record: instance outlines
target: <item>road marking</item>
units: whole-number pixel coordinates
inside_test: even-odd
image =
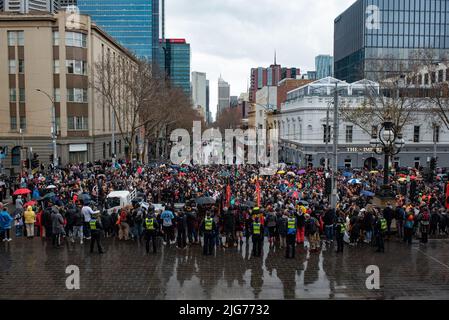
[[[421,250],[417,248],[413,248],[416,250],[421,253],[427,257],[431,259],[448,269],[449,269],[449,266],[445,264],[437,259],[427,254]]]

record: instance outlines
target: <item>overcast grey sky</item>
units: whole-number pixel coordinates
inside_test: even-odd
[[[185,38],[191,45],[191,71],[206,72],[210,83],[210,107],[214,117],[217,103],[217,81],[220,74],[231,86],[231,95],[239,95],[246,90],[250,77],[250,68],[259,66],[266,67],[273,63],[274,50],[277,50],[277,62],[285,67],[301,67],[301,73],[314,69],[314,57],[319,54],[333,54],[333,20],[356,0],[166,0],[166,38]]]

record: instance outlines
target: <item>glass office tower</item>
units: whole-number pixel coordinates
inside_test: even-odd
[[[172,84],[183,89],[187,96],[191,97],[190,76],[190,44],[184,39],[165,39],[165,70],[167,75],[170,79]]]
[[[445,58],[449,47],[449,0],[359,0],[334,20],[334,70],[336,78],[352,82],[365,78],[375,80],[387,75],[385,71],[393,73],[405,70],[417,61],[423,52],[431,53],[435,61]],[[379,66],[386,69],[379,72]]]
[[[91,15],[94,22],[127,48],[138,56],[156,62],[160,62],[159,33],[159,0],[78,0],[76,1],[81,13],[87,14]]]

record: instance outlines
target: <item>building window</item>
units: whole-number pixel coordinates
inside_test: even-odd
[[[26,117],[20,117],[20,129],[26,129]]]
[[[103,143],[103,159],[106,159],[106,143]]]
[[[88,130],[88,118],[86,117],[68,117],[68,130]]]
[[[16,60],[9,60],[9,74],[16,74]]]
[[[420,141],[420,126],[414,126],[414,133],[413,140],[416,144],[417,143]]]
[[[53,45],[55,46],[59,46],[59,33],[58,31],[54,31],[53,34]]]
[[[10,102],[16,102],[17,100],[17,96],[16,89],[14,88],[10,88]]]
[[[53,66],[53,70],[54,74],[59,74],[60,72],[60,64],[59,60],[54,60]]]
[[[17,118],[15,117],[10,117],[10,126],[11,130],[17,130]]]
[[[331,140],[331,136],[330,138],[331,132],[331,126],[327,126],[327,131],[326,129],[326,125],[323,125],[323,141],[324,143],[328,142],[328,144]]]
[[[353,141],[353,126],[346,126],[346,143],[352,143]]]
[[[60,88],[54,88],[54,98],[55,102],[60,102]]]
[[[55,117],[56,127],[56,129],[57,135],[59,131],[60,133],[60,117]]]
[[[11,157],[12,163],[11,161],[12,166],[18,166],[20,165],[21,157],[21,147],[19,146],[15,146],[11,151]]]
[[[83,103],[87,103],[88,98],[87,97],[87,89],[75,88],[71,88],[67,89],[67,100],[68,102]]]
[[[373,139],[377,139],[378,137],[378,126],[372,126],[371,138]]]
[[[87,75],[87,62],[83,61],[71,60],[67,60],[66,63],[67,72],[68,74]]]
[[[19,88],[19,102],[25,102],[25,88]]]
[[[8,31],[8,46],[17,46],[15,45],[23,46],[24,44],[24,32],[22,31]]]
[[[24,74],[25,72],[25,65],[24,60],[19,60],[19,74]]]
[[[444,70],[439,70],[438,73],[438,82],[440,83],[444,81]]]
[[[428,85],[429,83],[429,75],[427,72],[424,76],[424,85]]]
[[[72,32],[66,32],[66,46],[79,47],[86,48],[87,46],[87,37],[86,35],[82,33]]]
[[[435,143],[439,143],[440,141],[440,126],[435,126],[434,129],[433,138],[433,142]]]

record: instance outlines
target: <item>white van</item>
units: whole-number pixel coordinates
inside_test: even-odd
[[[111,215],[114,211],[119,210],[127,206],[128,206],[132,205],[132,201],[136,196],[136,190],[132,190],[134,191],[112,191],[112,192],[108,194],[106,201],[106,205],[107,213]]]

